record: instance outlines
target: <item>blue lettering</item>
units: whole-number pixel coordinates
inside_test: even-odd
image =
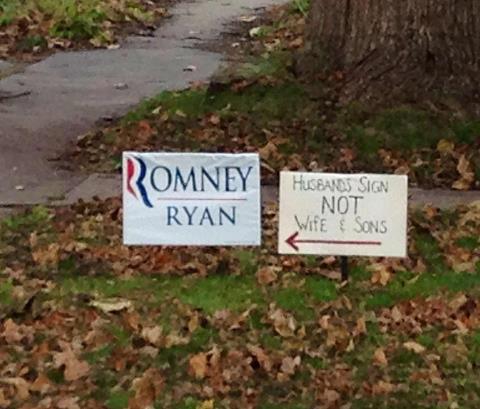
[[[169,189],[172,181],[172,176],[170,171],[167,167],[163,166],[157,166],[152,170],[151,175],[151,184],[153,188],[154,189],[159,192],[164,192]],[[164,188],[160,189],[157,184],[155,178],[156,172],[159,170],[164,170],[167,177],[167,182]]]
[[[237,224],[236,223],[236,208],[237,207],[233,206],[231,208],[231,214],[229,214],[222,208],[219,209],[219,223],[222,227],[223,225],[223,216],[233,225]]]
[[[178,225],[182,225],[180,221],[177,219],[178,211],[179,211],[177,207],[173,206],[168,206],[167,209],[167,225],[171,226],[172,224],[172,219]]]

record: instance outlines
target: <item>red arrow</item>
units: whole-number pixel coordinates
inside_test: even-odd
[[[292,247],[295,251],[299,251],[298,243],[299,244],[303,243],[308,244],[326,244],[347,245],[362,245],[379,246],[383,243],[380,241],[357,241],[335,240],[330,240],[298,239],[299,233],[300,232],[296,232],[290,236],[286,239],[286,243]]]

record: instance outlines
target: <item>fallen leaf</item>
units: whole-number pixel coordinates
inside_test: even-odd
[[[388,361],[386,357],[385,350],[384,352],[383,348],[379,348],[375,350],[373,357],[374,363],[380,366],[384,366],[388,365]]]
[[[199,380],[203,379],[206,375],[207,371],[207,357],[205,353],[200,353],[193,356],[189,359],[189,371],[195,378]]]
[[[90,302],[90,305],[100,310],[105,313],[119,312],[119,311],[131,309],[133,303],[129,300],[118,298],[110,298],[112,299],[98,300],[94,300]]]
[[[90,368],[87,362],[79,360],[76,356],[72,349],[68,346],[64,344],[64,352],[59,352],[54,354],[54,363],[56,368],[64,367],[64,374],[65,380],[69,382],[77,380],[82,378],[86,376],[89,372]]]
[[[12,377],[8,378],[0,378],[0,383],[4,383],[5,384],[14,386],[17,392],[16,397],[19,400],[24,400],[28,399],[30,395],[29,388],[29,383],[24,379],[20,377]]]
[[[374,263],[369,266],[368,268],[371,272],[372,270],[372,275],[371,280],[372,284],[379,284],[382,286],[386,286],[390,280],[391,278],[391,274],[388,268],[388,267],[381,263]]]
[[[295,331],[297,326],[295,319],[290,315],[286,313],[280,309],[275,309],[268,317],[273,321],[273,325],[276,332],[281,336],[285,338],[291,337],[295,335]]]
[[[268,285],[276,281],[278,277],[277,272],[279,268],[272,266],[265,266],[257,271],[256,276],[258,283],[262,285]]]
[[[407,341],[409,342],[405,342],[403,345],[406,349],[416,353],[419,354],[425,352],[426,348],[422,345],[416,342],[412,341]]]
[[[142,329],[141,335],[143,339],[144,339],[151,344],[155,346],[161,346],[161,345],[163,338],[163,330],[161,326],[153,326],[151,327],[147,327]]]
[[[438,142],[437,147],[437,151],[443,154],[451,153],[454,151],[455,145],[454,143],[450,141],[445,139],[442,139]]]
[[[77,402],[78,402],[79,398],[77,397],[62,397],[57,403],[57,408],[60,409],[80,409],[80,408]]]
[[[377,383],[373,385],[372,389],[372,393],[375,395],[381,395],[388,394],[394,391],[395,390],[395,386],[391,383],[383,380],[381,380],[377,382]]]
[[[287,357],[283,358],[280,370],[285,374],[288,375],[294,375],[297,367],[301,365],[301,360],[300,356],[296,356],[295,358]]]
[[[214,401],[212,398],[211,400],[207,400],[202,402],[198,407],[198,409],[214,409]]]
[[[129,400],[129,409],[142,409],[153,408],[153,404],[160,395],[164,388],[165,380],[160,371],[156,368],[149,368],[142,376],[133,380],[132,384],[132,388],[136,394]]]
[[[467,190],[471,188],[471,186],[475,180],[475,174],[473,170],[470,162],[465,155],[462,155],[459,160],[457,167],[457,170],[461,177],[461,178],[454,182],[451,188],[458,190]]]

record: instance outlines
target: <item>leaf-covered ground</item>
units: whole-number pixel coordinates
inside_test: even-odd
[[[186,409],[237,408],[241,409],[382,408],[479,408],[480,399],[480,204],[443,213],[431,208],[410,212],[408,260],[351,259],[352,276],[349,284],[339,284],[337,261],[333,258],[278,256],[276,252],[276,208],[265,207],[262,248],[163,248],[125,247],[121,245],[121,211],[119,199],[51,211],[39,207],[2,221],[0,235],[0,408],[165,408]]]
[[[167,15],[165,6],[169,4],[168,0],[153,1],[145,0],[0,0],[0,58],[34,59],[54,49],[105,47],[114,45],[122,34],[132,30],[152,29],[155,22],[161,17]]]
[[[179,151],[260,152],[263,161],[264,181],[273,183],[282,168],[346,172],[360,171],[408,174],[411,186],[452,188],[461,190],[480,189],[480,118],[471,117],[446,101],[442,105],[420,106],[400,105],[375,110],[360,104],[341,105],[337,102],[335,89],[342,83],[343,73],[336,73],[313,84],[302,82],[294,76],[293,52],[303,45],[304,16],[298,6],[277,9],[261,20],[266,23],[257,27],[259,20],[244,16],[240,21],[240,32],[235,36],[227,36],[220,48],[230,50],[231,58],[238,61],[218,74],[209,85],[196,84],[189,89],[177,92],[165,92],[141,105],[113,126],[82,136],[69,160],[77,168],[111,171],[118,167],[121,154],[123,150]]]

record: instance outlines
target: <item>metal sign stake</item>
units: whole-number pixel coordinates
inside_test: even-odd
[[[348,281],[349,277],[348,261],[348,257],[346,256],[342,256],[340,257],[341,267],[341,278],[342,282],[344,282]]]

